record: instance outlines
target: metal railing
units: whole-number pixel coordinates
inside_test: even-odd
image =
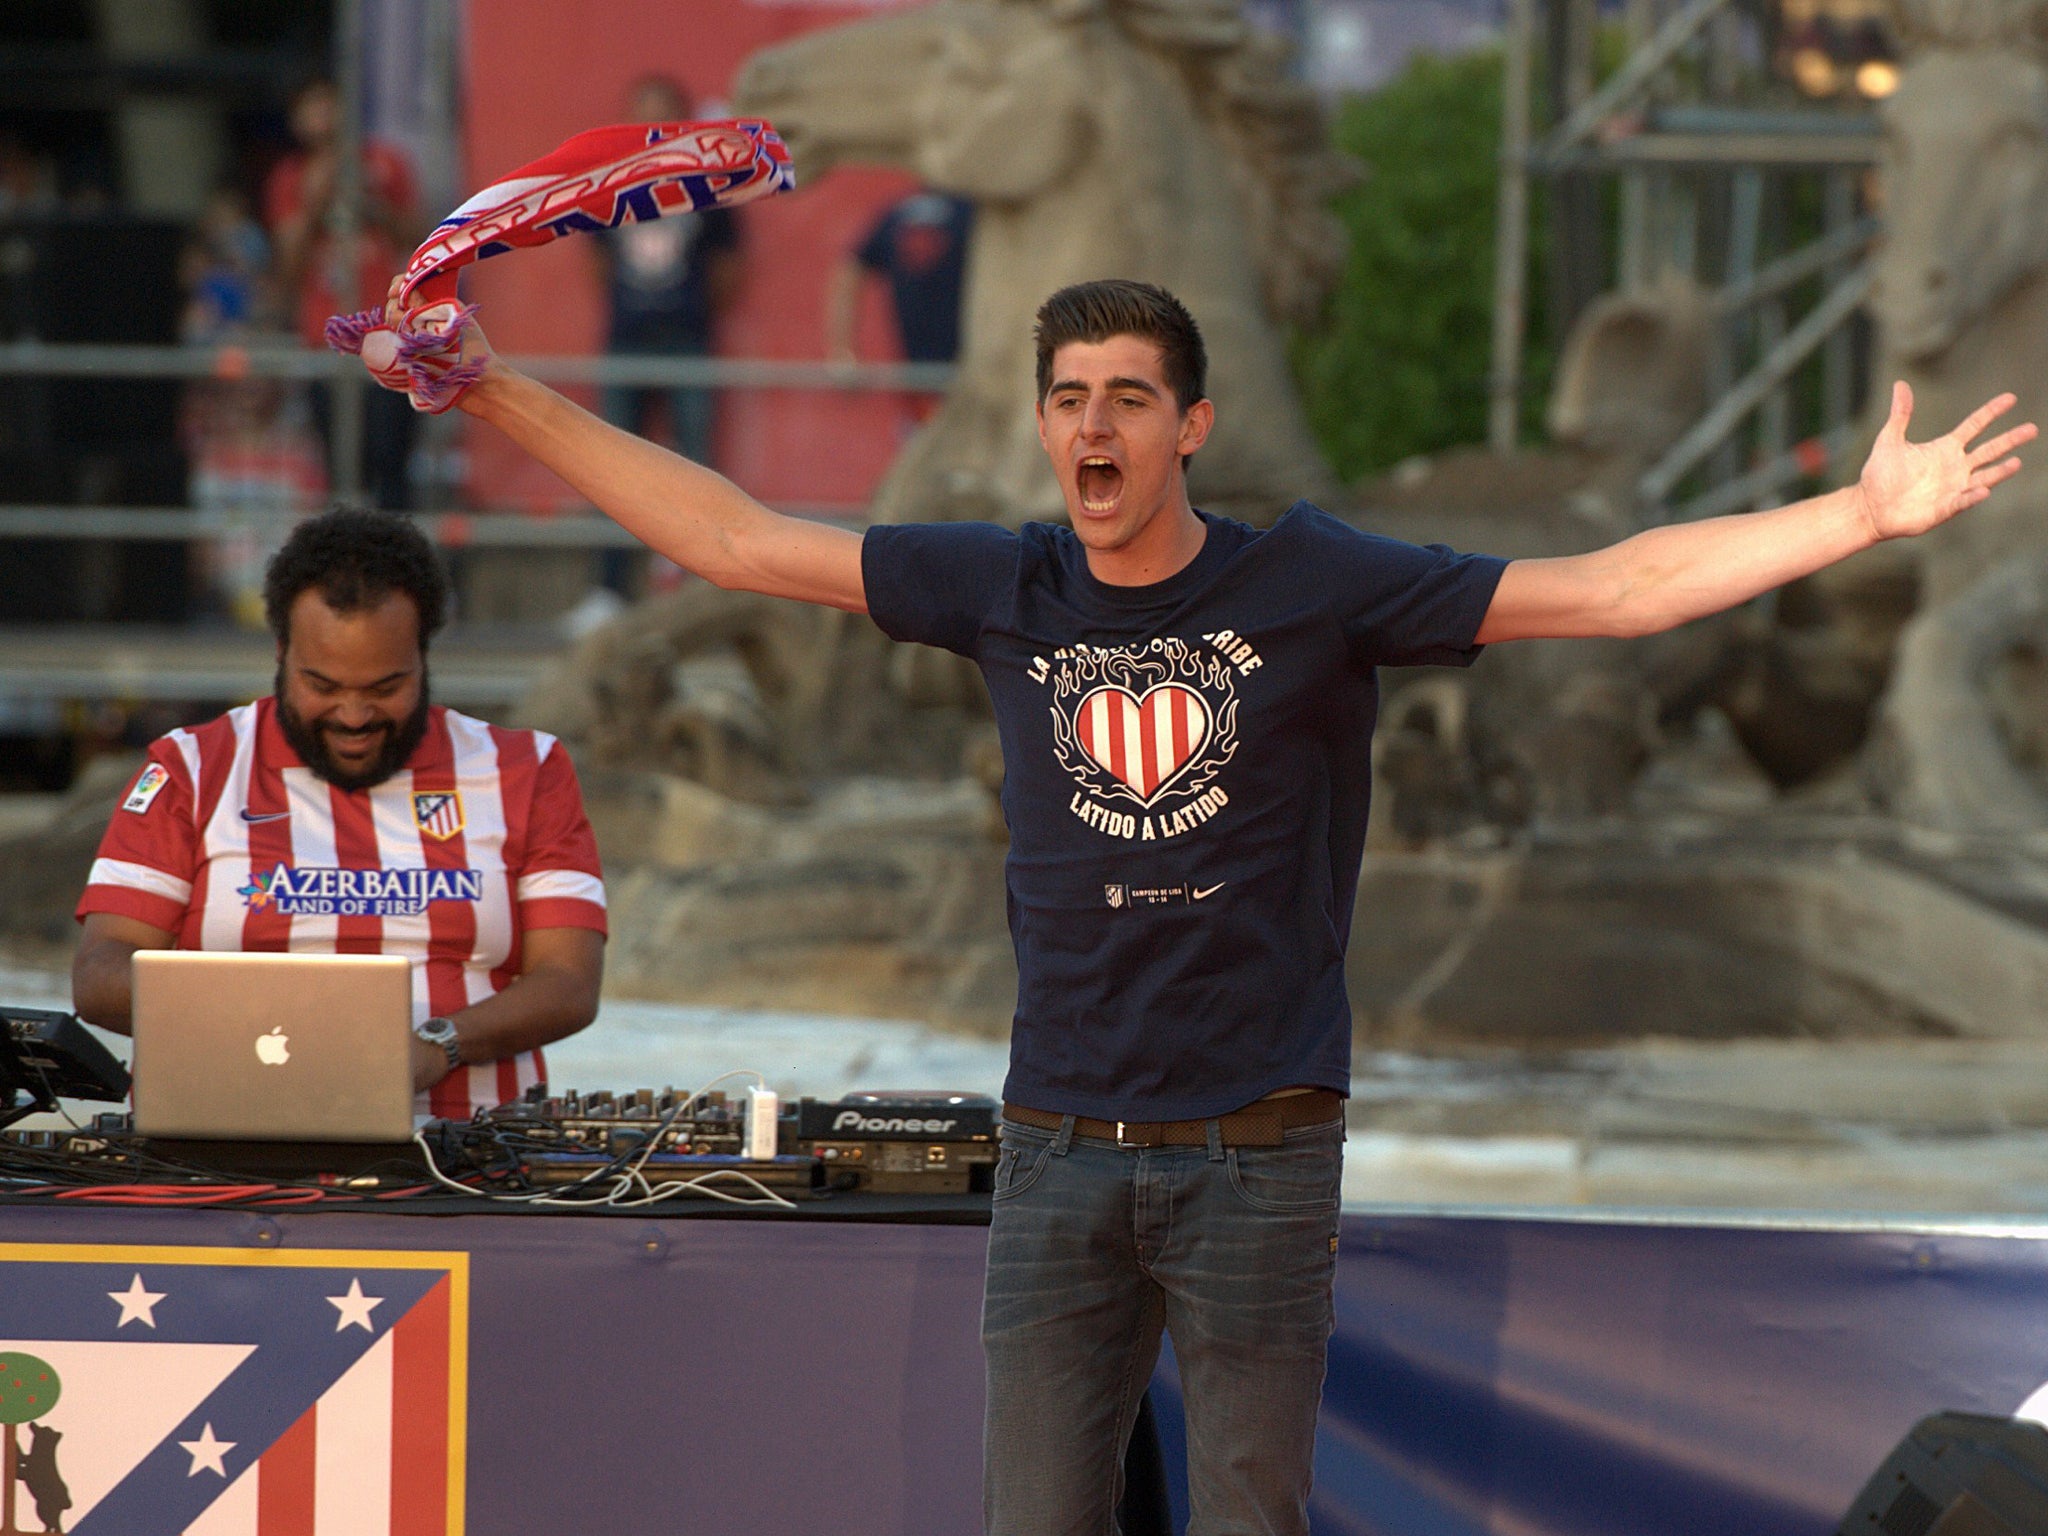
[[[936,392],[944,389],[954,374],[953,365],[925,363],[838,363],[822,360],[617,355],[542,355],[517,358],[508,354],[506,360],[527,375],[549,384],[879,392]],[[362,364],[355,358],[281,341],[253,340],[243,343],[159,346],[14,341],[0,344],[0,376],[207,379],[232,382],[252,378],[311,381],[360,378]]]
[[[522,372],[550,385],[817,391],[841,393],[937,393],[954,375],[953,365],[926,363],[841,363],[822,360],[672,356],[548,354],[506,359]],[[174,346],[14,342],[0,343],[0,377],[313,382],[359,381],[363,376],[358,359],[276,338],[240,342]],[[271,522],[288,526],[299,513],[186,507],[139,508],[98,505],[0,504],[0,536],[108,540],[209,540]],[[598,515],[440,512],[419,514],[422,530],[445,547],[632,548],[639,542]],[[848,507],[778,502],[778,510],[804,516],[845,517]]]
[[[80,700],[137,701],[240,700],[266,690],[275,661],[268,635],[218,626],[170,629],[87,622],[0,628],[0,716]],[[231,343],[159,346],[15,342],[0,344],[0,379],[23,377],[301,383],[363,381],[359,360],[266,337]],[[859,363],[754,358],[550,355],[507,358],[524,373],[553,385],[919,393],[942,391],[954,373],[951,365]],[[286,507],[21,504],[0,504],[0,539],[182,543],[281,542],[304,512]],[[494,711],[516,703],[567,638],[550,623],[459,625],[435,643],[436,696],[459,707]],[[636,549],[641,542],[600,514],[443,511],[416,512],[414,520],[432,541],[447,550],[561,550]],[[779,502],[778,510],[802,516],[846,519],[856,508]]]

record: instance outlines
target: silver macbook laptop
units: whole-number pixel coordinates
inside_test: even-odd
[[[132,1093],[136,1131],[151,1136],[238,1140],[350,1142],[404,1142],[413,1134],[410,965],[404,957],[142,950],[134,956]]]

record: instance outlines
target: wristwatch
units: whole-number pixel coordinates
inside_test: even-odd
[[[449,1068],[452,1070],[461,1064],[460,1045],[455,1027],[447,1017],[429,1017],[413,1026],[413,1032],[423,1043],[441,1048],[445,1054]]]

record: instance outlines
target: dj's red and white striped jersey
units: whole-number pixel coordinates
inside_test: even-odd
[[[179,949],[405,954],[412,962],[415,1021],[454,1013],[499,991],[520,973],[522,932],[547,927],[606,928],[604,892],[596,847],[567,753],[545,733],[501,728],[434,705],[424,739],[404,769],[371,790],[346,792],[317,777],[288,745],[268,696],[197,727],[175,730],[151,745],[148,760],[110,821],[77,913],[120,913],[173,932]],[[537,1051],[456,1070],[431,1092],[431,1113],[459,1118],[517,1096],[545,1075]]]

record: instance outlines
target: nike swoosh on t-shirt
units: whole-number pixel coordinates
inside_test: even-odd
[[[268,813],[256,813],[244,807],[240,813],[241,819],[250,824],[265,823],[289,817],[290,811],[283,811]]]
[[[1202,900],[1223,888],[1229,882],[1225,881],[1204,889],[1198,888],[1191,891],[1191,899],[1197,901]]]

